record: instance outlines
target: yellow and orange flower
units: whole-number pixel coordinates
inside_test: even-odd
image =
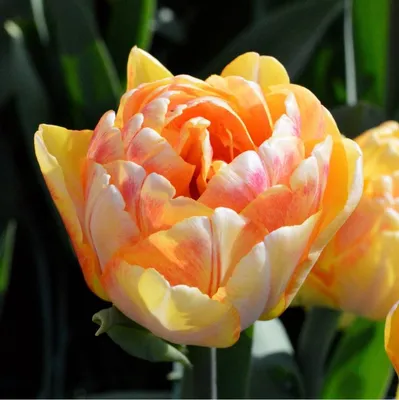
[[[67,229],[88,285],[98,296],[110,301],[126,315],[164,339],[177,343],[222,347],[230,346],[238,339],[240,332],[259,318],[274,318],[287,307],[325,245],[353,211],[360,198],[363,184],[361,153],[356,143],[341,136],[332,117],[311,92],[290,82],[284,67],[274,58],[247,53],[237,58],[225,68],[220,76],[214,75],[203,81],[186,75],[174,76],[150,55],[134,47],[128,61],[128,90],[122,98],[117,114],[107,111],[93,131],[75,131],[55,126],[41,125],[35,136],[36,155],[48,187]]]
[[[363,133],[356,140],[363,152],[364,172],[364,191],[359,205],[322,253],[318,261],[306,280],[295,300],[297,304],[331,306],[352,313],[373,319],[384,319],[392,306],[399,299],[399,258],[397,251],[399,244],[399,124],[393,121],[389,121]]]

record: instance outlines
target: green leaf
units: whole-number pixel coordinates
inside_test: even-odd
[[[118,345],[126,352],[132,356],[154,362],[180,362],[186,366],[190,366],[190,362],[186,356],[177,348],[161,339],[125,316],[119,311],[114,306],[94,314],[92,320],[101,327],[95,335],[105,333]]]
[[[354,106],[341,106],[331,110],[331,112],[342,134],[350,138],[354,138],[358,136],[366,130],[375,127],[386,120],[386,114],[382,108],[365,102],[360,102]]]
[[[1,53],[0,62],[0,78],[2,85],[0,92],[0,107],[8,100],[11,94],[12,90],[11,83],[9,78],[11,69],[10,68],[10,36],[6,33],[5,29],[0,29],[0,55]]]
[[[11,21],[7,21],[5,25],[6,30],[11,39],[10,48],[10,67],[12,91],[16,99],[16,105],[22,127],[26,133],[32,137],[39,124],[48,121],[49,117],[49,108],[47,95],[29,54],[26,48],[22,31],[18,25]]]
[[[344,333],[333,355],[324,386],[322,396],[325,399],[347,399],[351,398],[364,399],[377,399],[384,398],[392,377],[392,369],[391,364],[384,350],[384,333],[385,321],[374,322],[363,318],[358,318]]]
[[[75,119],[80,128],[94,125],[104,112],[117,106],[121,92],[121,87],[114,66],[107,49],[97,30],[94,17],[87,3],[76,0],[50,0],[49,4],[55,28],[65,80]]]
[[[156,9],[156,0],[111,0],[111,14],[106,41],[114,60],[117,69],[122,80],[126,80],[126,69],[128,57],[130,51],[135,44],[146,51],[150,46],[153,34],[151,27]]]
[[[294,351],[284,326],[278,318],[268,321],[258,321],[254,323],[253,342],[251,356],[251,362],[249,374],[249,382],[247,398],[303,398],[303,389],[302,378],[294,357]]]
[[[384,107],[385,101],[387,63],[389,36],[389,6],[390,0],[353,0],[353,30],[355,50],[355,59],[358,79],[359,93],[359,99],[370,101]]]
[[[308,62],[315,49],[332,23],[340,16],[343,10],[343,2],[339,0],[313,0],[293,5],[267,15],[258,22],[248,27],[231,42],[198,76],[205,77],[221,71],[226,64],[242,53],[249,51],[255,51],[261,54],[274,56],[283,63],[291,78],[295,80]]]
[[[15,238],[16,228],[16,222],[12,220],[8,222],[8,223],[5,229],[0,238],[0,312],[3,305],[4,297],[8,288],[10,278],[10,274],[12,262],[12,257],[14,249]]]
[[[0,294],[3,295],[8,287],[13,253],[15,237],[16,229],[16,222],[12,220],[7,224],[5,229],[0,238]]]

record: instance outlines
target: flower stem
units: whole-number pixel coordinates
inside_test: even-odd
[[[303,375],[306,395],[309,398],[320,398],[325,372],[325,365],[328,354],[336,334],[340,315],[340,311],[319,307],[314,307],[308,311],[304,324],[299,335],[297,352],[298,362]]]
[[[209,399],[216,400],[218,395],[217,394],[217,352],[215,348],[211,348],[192,346],[188,346],[189,351],[188,356],[192,364],[192,369],[185,368],[182,384],[181,393],[181,398]]]

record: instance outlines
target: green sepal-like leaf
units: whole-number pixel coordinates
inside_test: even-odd
[[[372,321],[362,318],[357,318],[350,327],[346,329],[333,355],[324,384],[322,394],[322,398],[327,399],[380,399],[384,397],[391,381],[393,370],[390,362],[384,348],[384,333],[385,321]]]
[[[294,351],[291,342],[281,321],[277,318],[269,321],[258,321],[254,323],[253,340],[247,398],[296,398],[304,398],[302,378],[294,357]]]
[[[104,309],[93,315],[92,321],[100,326],[95,335],[105,333],[118,345],[126,352],[133,356],[153,362],[180,362],[186,366],[190,366],[190,362],[186,356],[177,348],[171,344],[154,335],[144,328],[127,318],[119,311],[114,307]]]
[[[273,13],[266,13],[264,18],[251,25],[235,38],[231,42],[226,48],[222,50],[214,60],[206,66],[199,76],[206,77],[214,73],[219,73],[226,64],[242,53],[250,51],[255,51],[261,54],[273,56],[283,63],[291,78],[295,80],[304,68],[329,27],[343,11],[343,0],[313,0],[293,4]]]

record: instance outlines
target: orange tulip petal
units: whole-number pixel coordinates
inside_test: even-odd
[[[127,147],[126,154],[127,159],[143,166],[147,173],[155,172],[162,175],[170,181],[175,188],[178,195],[187,194],[189,189],[189,185],[193,175],[195,167],[184,161],[175,151],[168,142],[152,129],[148,128],[144,128],[137,133],[130,141]]]
[[[240,322],[238,313],[232,305],[223,303],[213,300],[196,288],[183,285],[171,286],[162,275],[152,268],[144,269],[136,265],[132,265],[122,260],[115,260],[106,267],[102,281],[111,299],[117,308],[130,318],[148,329],[156,335],[173,343],[189,345],[198,345],[212,347],[228,347],[232,345],[238,340],[240,332]]]
[[[174,225],[169,229],[155,233],[135,245],[120,249],[115,259],[125,260],[131,265],[140,265],[143,269],[154,268],[160,272],[171,285],[175,286],[181,284],[193,287],[197,287],[204,293],[213,295],[223,281],[224,277],[232,274],[232,269],[238,262],[253,246],[256,242],[256,236],[246,229],[246,221],[232,210],[226,209],[217,209],[211,218],[203,216],[188,218]]]

